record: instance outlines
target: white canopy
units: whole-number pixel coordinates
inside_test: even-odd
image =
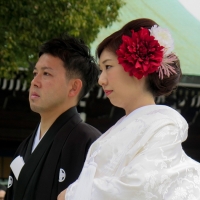
[[[93,54],[97,46],[103,39],[112,33],[120,28],[126,23],[134,19],[141,18],[149,18],[154,20],[161,26],[170,30],[174,39],[175,45],[175,53],[179,56],[181,63],[182,70],[184,75],[200,75],[200,0],[124,0],[125,4],[120,10],[119,19],[121,20],[118,22],[114,22],[112,26],[101,30],[96,39],[91,45]]]

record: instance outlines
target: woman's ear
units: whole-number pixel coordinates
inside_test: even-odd
[[[69,83],[71,87],[70,88],[68,95],[69,97],[73,97],[78,96],[82,88],[82,81],[79,79],[71,79]]]

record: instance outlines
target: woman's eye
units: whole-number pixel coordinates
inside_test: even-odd
[[[106,65],[106,69],[108,69],[112,67],[110,65]]]
[[[38,74],[36,72],[33,72],[33,77],[34,77]]]

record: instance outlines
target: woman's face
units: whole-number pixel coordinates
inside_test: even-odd
[[[101,54],[99,59],[99,63],[101,72],[98,83],[101,85],[105,93],[113,105],[119,107],[124,108],[126,112],[126,114],[131,112],[139,106],[140,107],[138,103],[142,102],[141,101],[141,98],[146,91],[145,83],[145,79],[143,78],[139,80],[133,76],[129,76],[129,73],[125,72],[122,66],[118,62],[117,55],[109,50],[105,49]]]

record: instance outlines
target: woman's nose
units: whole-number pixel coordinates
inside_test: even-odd
[[[107,80],[104,72],[102,71],[100,75],[99,74],[98,84],[101,86],[105,85],[107,82]]]

